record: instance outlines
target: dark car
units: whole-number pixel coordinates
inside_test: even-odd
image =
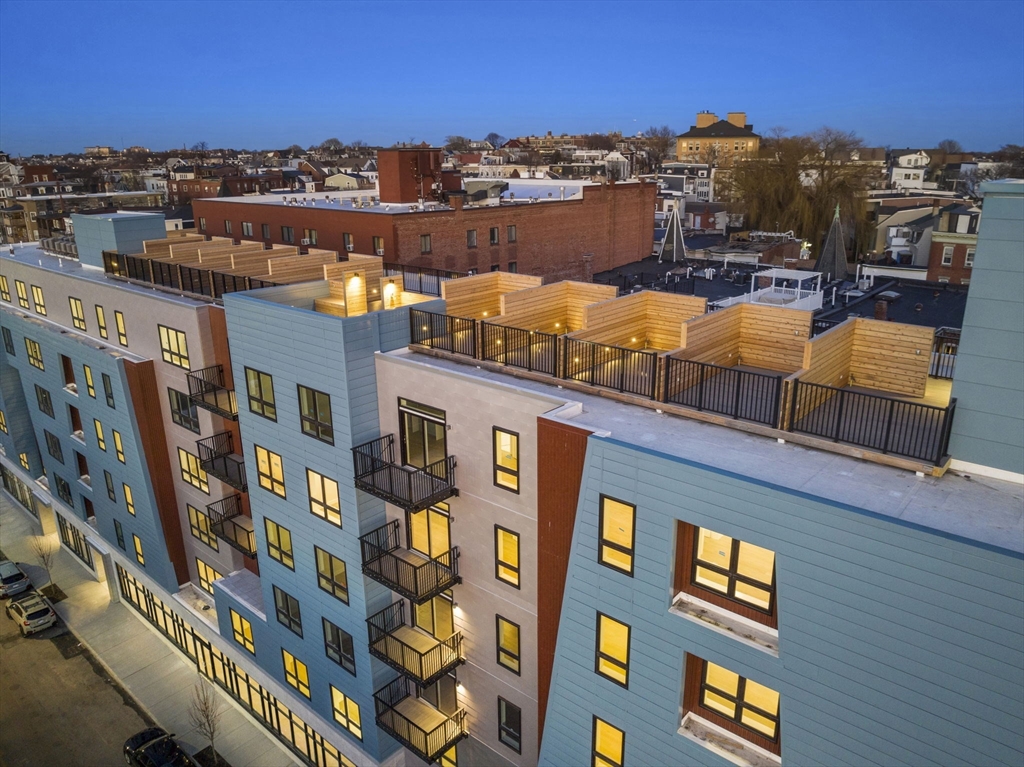
[[[17,564],[8,560],[4,560],[0,562],[0,597],[9,597],[28,590],[32,584],[28,577],[20,568]]]
[[[174,739],[173,735],[158,727],[154,727],[141,731],[127,740],[124,745],[124,757],[126,764],[132,767],[199,767],[198,763],[187,754]]]

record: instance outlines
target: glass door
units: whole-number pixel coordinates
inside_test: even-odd
[[[451,550],[450,535],[450,520],[447,503],[440,503],[435,506],[416,512],[410,512],[408,516],[409,548],[432,560]]]
[[[451,591],[449,590],[419,605],[414,605],[414,622],[416,627],[432,635],[441,642],[447,639],[454,633],[453,601]]]
[[[400,398],[399,407],[403,465],[424,468],[447,457],[446,442],[445,412],[441,410]]]

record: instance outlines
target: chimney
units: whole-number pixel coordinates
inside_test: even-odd
[[[704,128],[710,126],[719,121],[716,115],[707,111],[702,111],[697,113],[696,120],[696,128]]]
[[[737,127],[744,128],[746,123],[746,112],[729,112],[727,116],[727,122]]]
[[[879,300],[875,302],[874,318],[877,320],[884,321],[887,319],[887,312],[888,302],[884,300]]]
[[[466,193],[463,191],[452,191],[448,193],[449,204],[453,210],[461,210],[464,208]]]

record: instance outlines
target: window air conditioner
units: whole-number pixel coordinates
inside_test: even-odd
[[[379,256],[383,256],[385,252],[383,248],[380,248],[376,250],[376,255]]]
[[[346,251],[350,252],[354,251],[354,244],[349,244],[345,246]]]

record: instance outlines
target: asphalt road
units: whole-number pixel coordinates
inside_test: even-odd
[[[133,700],[101,667],[61,623],[35,635],[23,637],[5,611],[7,600],[0,600],[0,761],[0,767],[112,767],[125,764],[121,748],[128,737],[150,725]]]

